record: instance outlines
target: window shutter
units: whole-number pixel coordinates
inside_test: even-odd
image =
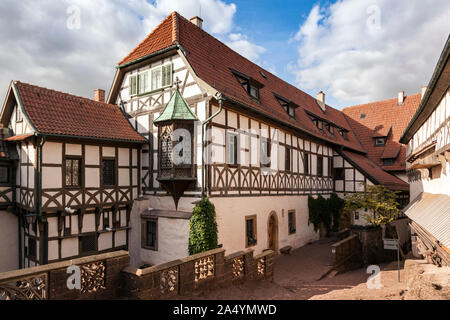
[[[162,81],[162,85],[163,87],[172,85],[172,65],[170,64],[166,65],[165,64],[162,68],[162,74],[163,76]]]
[[[138,92],[136,92],[137,83],[136,83],[137,81],[136,76],[130,76],[129,81],[129,93],[130,95],[134,95]]]

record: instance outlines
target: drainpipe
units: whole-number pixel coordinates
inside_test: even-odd
[[[206,197],[206,165],[204,157],[205,155],[205,129],[206,125],[222,111],[223,105],[223,101],[225,100],[224,96],[220,93],[218,92],[216,95],[216,99],[217,99],[219,103],[219,107],[218,111],[202,122],[202,197]]]
[[[46,136],[42,136],[42,139],[38,146],[37,151],[37,171],[38,175],[36,191],[37,195],[36,204],[36,212],[38,216],[39,220],[42,220],[42,149],[44,144],[46,140]],[[42,239],[43,245],[43,259],[42,264],[48,264],[48,225],[46,221],[42,229],[44,234]]]
[[[37,170],[38,176],[36,189],[37,193],[36,208],[36,212],[39,217],[41,217],[42,213],[41,203],[42,201],[41,197],[42,193],[42,148],[46,140],[46,136],[42,136],[42,140],[38,146],[37,153],[37,159],[38,161],[37,166]]]

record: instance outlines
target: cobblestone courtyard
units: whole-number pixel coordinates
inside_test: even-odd
[[[251,281],[243,284],[201,294],[194,297],[179,297],[183,299],[231,299],[235,300],[274,299],[286,300],[327,299],[359,299],[415,299],[419,298],[442,299],[449,299],[448,292],[448,273],[444,280],[440,279],[440,289],[434,289],[425,282],[422,297],[413,296],[404,293],[408,293],[406,277],[410,278],[413,275],[406,275],[401,263],[400,284],[398,280],[397,262],[385,264],[380,264],[382,289],[368,289],[366,282],[370,275],[366,273],[366,267],[331,277],[327,276],[320,280],[317,280],[330,269],[330,248],[331,240],[326,239],[318,241],[295,250],[289,255],[281,255],[277,257],[274,266],[274,281]]]

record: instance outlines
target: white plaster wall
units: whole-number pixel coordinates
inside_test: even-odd
[[[72,155],[81,156],[82,154],[82,146],[79,144],[66,144],[66,151],[65,149],[66,155]]]
[[[108,232],[106,233],[101,233],[98,238],[98,250],[100,251],[112,248],[112,232]]]
[[[157,222],[158,244],[158,250],[157,251],[141,248],[141,259],[142,263],[159,264],[189,256],[188,248],[189,238],[189,220],[185,219],[177,219],[158,217]]]
[[[130,223],[133,231],[129,233],[129,245],[130,261],[131,265],[138,267],[145,263],[154,264],[158,264],[181,258],[188,256],[189,226],[189,220],[185,219],[174,219],[158,217],[158,251],[141,248],[141,213],[150,207],[153,208],[174,210],[173,201],[170,197],[146,197],[145,199],[134,202],[130,218]],[[179,205],[179,210],[192,212],[194,198],[181,198]]]
[[[102,150],[103,154],[101,154],[105,157],[115,157],[115,148],[113,147],[102,147]]]
[[[62,145],[61,143],[53,142],[45,142],[43,146],[42,153],[42,161],[43,163],[56,164],[61,164],[62,160],[61,156],[62,154]]]
[[[447,166],[446,171],[442,170],[440,178],[432,179],[428,178],[419,180],[420,181],[414,181],[410,183],[410,201],[414,200],[420,193],[425,192],[435,194],[441,194],[450,195],[450,164],[448,163],[445,165]]]
[[[63,259],[66,258],[73,256],[77,256],[79,254],[78,241],[78,237],[74,237],[76,238],[68,238],[62,239],[61,244],[61,256]]]
[[[278,249],[290,244],[294,248],[300,247],[313,240],[317,240],[320,236],[314,230],[313,225],[308,225],[308,219],[309,213],[307,203],[307,196],[289,196],[269,197],[247,197],[225,198],[211,198],[211,201],[215,204],[219,235],[219,244],[223,244],[224,249],[229,253],[245,249],[246,242],[245,237],[245,216],[257,215],[257,245],[253,247],[256,255],[257,254],[268,248],[268,220],[272,210],[276,213],[278,220],[278,238],[279,240]],[[288,210],[295,210],[296,214],[296,233],[292,235],[288,235]]]
[[[18,230],[18,221],[17,217],[13,214],[9,212],[5,211],[0,211],[0,234],[2,238],[0,242],[0,272],[3,272],[11,270],[18,269],[19,265]]]
[[[42,187],[43,189],[48,188],[62,188],[62,169],[57,167],[47,167],[43,166],[42,169]]]
[[[85,168],[85,186],[88,188],[99,188],[100,184],[100,170],[97,168]]]
[[[88,165],[99,165],[99,146],[86,145],[85,148],[85,164]]]
[[[58,259],[58,240],[53,240],[48,242],[48,259],[49,261]]]

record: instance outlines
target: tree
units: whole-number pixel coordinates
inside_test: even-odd
[[[218,242],[218,232],[217,228],[215,208],[208,198],[204,198],[196,204],[193,210],[193,214],[190,220],[189,252],[190,255],[210,250],[217,248]]]
[[[345,196],[345,210],[352,212],[362,209],[366,209],[367,213],[363,215],[368,222],[373,225],[378,226],[382,225],[385,226],[397,218],[401,211],[398,208],[399,204],[397,201],[397,192],[388,189],[382,185],[369,185],[365,184],[365,192],[349,194]]]

